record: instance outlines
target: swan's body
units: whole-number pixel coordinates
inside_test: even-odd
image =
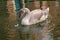
[[[48,18],[49,8],[47,8],[46,10],[40,10],[40,9],[37,9],[30,12],[30,10],[28,8],[25,8],[25,10],[24,10],[27,13],[26,16],[22,19],[21,23],[22,25],[32,25],[32,24],[36,24],[36,23],[42,22],[42,21],[46,20]],[[43,15],[41,16],[41,15]],[[28,13],[27,12],[28,12]],[[40,18],[39,17],[40,17]],[[39,19],[39,20],[38,20]]]

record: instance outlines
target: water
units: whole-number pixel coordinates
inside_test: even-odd
[[[53,33],[50,32],[47,35],[45,35],[43,31],[46,29],[43,27],[39,25],[30,25],[30,26],[20,25],[20,27],[15,27],[16,29],[19,30],[20,38],[21,40],[53,40]],[[48,37],[47,39],[46,37]],[[16,25],[15,25],[16,26]],[[46,36],[46,37],[45,36]]]

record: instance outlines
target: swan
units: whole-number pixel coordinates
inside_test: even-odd
[[[38,9],[31,11],[27,8],[24,8],[20,10],[23,10],[23,13],[21,13],[23,17],[24,16],[23,18],[21,17],[22,18],[21,23],[23,25],[30,25],[38,23],[43,21],[47,19],[48,17],[49,12],[49,8],[48,8],[44,10]],[[26,14],[25,16],[23,15]]]

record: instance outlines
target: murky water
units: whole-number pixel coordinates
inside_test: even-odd
[[[8,22],[8,17],[10,16],[7,14],[7,10],[6,10],[6,1],[2,1],[2,0],[0,0],[0,40],[9,40],[9,39],[11,40],[9,36],[10,34],[8,34],[10,32],[10,30],[12,30],[11,33],[12,33],[12,31],[15,31],[11,36],[13,39],[14,37],[12,37],[14,35],[18,34],[18,36],[16,37],[15,38],[19,37],[20,39],[22,39],[22,40],[31,40],[31,39],[36,40],[37,38],[35,39],[35,37],[39,36],[40,37],[41,34],[40,33],[41,33],[41,31],[43,29],[43,27],[42,28],[38,26],[36,27],[36,25],[35,26],[32,25],[31,28],[29,28],[30,26],[28,26],[27,28],[23,26],[23,27],[21,26],[21,27],[19,26],[19,27],[12,26],[12,29],[8,30],[10,27],[7,26],[8,25],[7,22]],[[53,39],[53,40],[60,40],[60,20],[57,20],[58,21],[58,25],[55,28],[52,33],[48,33],[51,34],[48,36],[52,40]],[[60,14],[59,13],[57,19],[60,19],[60,17],[59,16]],[[19,32],[15,33],[16,32],[16,29]],[[51,35],[53,35],[52,37]],[[15,39],[18,40],[18,39]],[[31,34],[31,33],[33,33]],[[36,33],[34,34],[34,33]],[[37,34],[35,35],[35,34]],[[13,29],[13,30],[12,29]],[[38,35],[37,35],[38,34]],[[39,38],[38,39],[39,39]]]
[[[45,29],[43,26],[40,26],[40,25],[30,25],[30,26],[21,25],[20,27],[16,27],[16,29],[19,31],[20,37],[21,40],[53,40],[53,33],[49,32],[47,35],[44,34],[44,32],[43,32]],[[46,37],[45,37],[46,36]]]

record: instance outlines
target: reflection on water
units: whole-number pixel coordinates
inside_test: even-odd
[[[29,25],[30,26],[20,25],[20,27],[16,27],[19,30],[20,38],[21,40],[53,40],[53,34],[50,32],[46,35],[46,37],[45,37],[45,35],[43,31],[45,30],[45,28],[39,25]],[[47,38],[46,37],[47,37]]]

